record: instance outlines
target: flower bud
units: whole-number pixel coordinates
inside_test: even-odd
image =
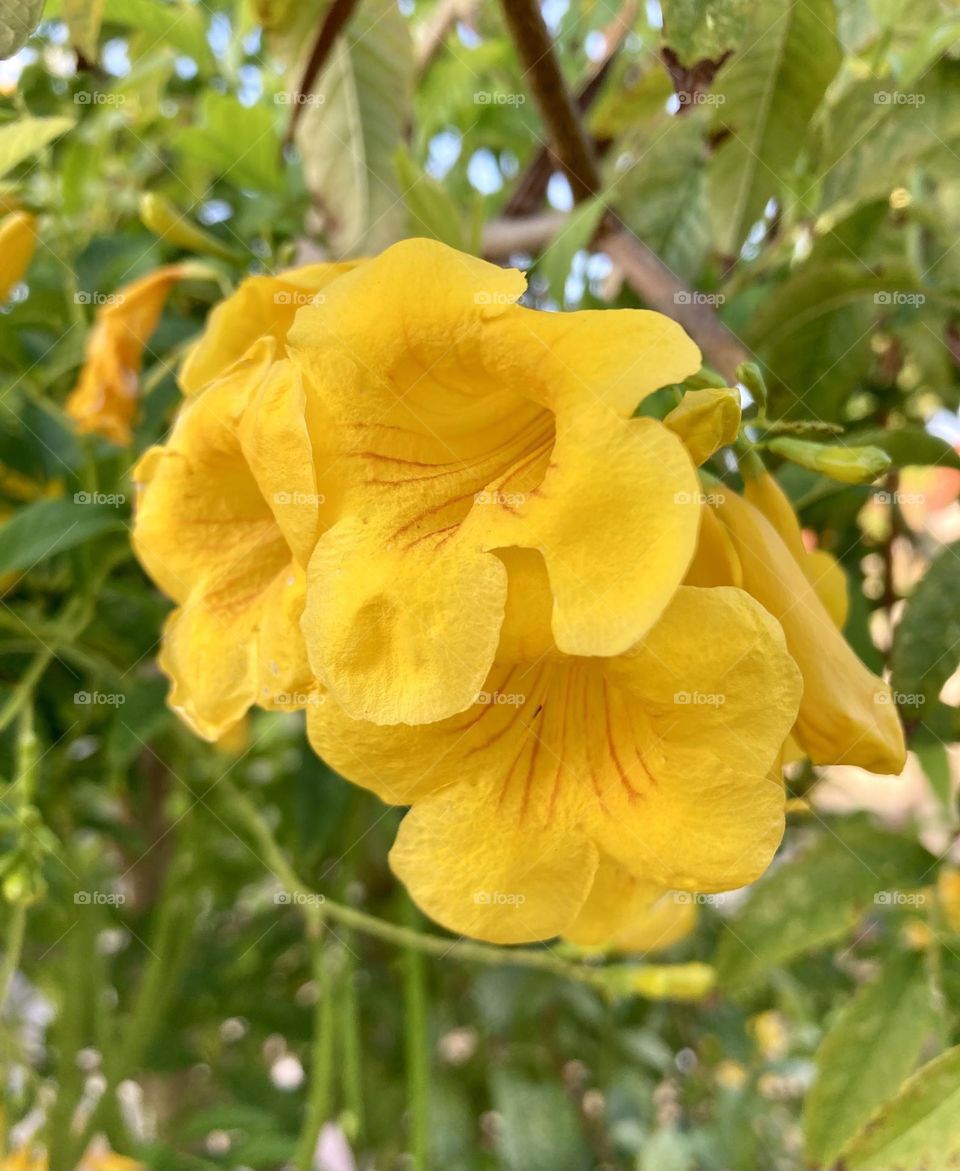
[[[842,482],[856,484],[872,482],[889,469],[892,463],[891,456],[876,446],[847,446],[839,444],[826,445],[788,437],[770,439],[767,445],[769,450],[798,465],[821,473]]]

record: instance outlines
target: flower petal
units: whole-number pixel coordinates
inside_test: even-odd
[[[866,668],[840,634],[833,620],[787,546],[764,515],[729,489],[719,494],[718,514],[733,539],[743,571],[744,588],[781,622],[790,652],[803,673],[804,693],[797,723],[797,739],[815,764],[854,764],[881,773],[900,772],[906,760],[903,732],[886,684]]]
[[[722,447],[733,443],[738,435],[741,418],[740,398],[736,390],[729,388],[706,388],[685,393],[677,407],[666,415],[663,423],[682,440],[695,464],[699,466]]]
[[[501,944],[516,943],[547,939],[564,932],[587,897],[597,864],[597,852],[588,839],[574,829],[530,833],[528,827],[514,826],[498,815],[495,796],[487,786],[466,783],[444,790],[416,804],[403,820],[390,856],[390,865],[422,910],[451,931]]]
[[[564,931],[564,939],[584,948],[600,947],[633,952],[652,952],[664,950],[688,934],[696,923],[696,906],[692,894],[669,892],[636,878],[606,855],[601,855],[594,882],[589,895],[573,924]]]
[[[251,346],[260,338],[273,338],[280,350],[298,311],[305,306],[322,303],[323,291],[340,276],[350,271],[361,261],[307,265],[275,276],[257,275],[245,279],[233,294],[217,305],[209,314],[203,335],[187,356],[180,370],[179,381],[184,394],[192,397],[225,373],[234,362],[244,357]]]

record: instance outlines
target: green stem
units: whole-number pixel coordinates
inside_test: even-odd
[[[326,919],[334,920],[361,933],[400,947],[439,957],[499,967],[519,967],[538,970],[592,986],[609,995],[615,988],[610,976],[614,969],[569,960],[549,949],[502,947],[465,939],[454,940],[391,923],[317,894],[316,899],[300,898],[297,905],[310,923],[320,924]],[[284,855],[256,804],[229,779],[225,777],[216,786],[228,816],[239,818],[260,849],[263,863],[290,892],[310,893],[308,885],[299,876]],[[684,969],[700,968],[704,965],[662,965],[630,964],[629,971],[636,979],[635,993],[653,998],[698,999],[708,991],[675,991],[682,986]],[[696,972],[696,988],[704,973]]]
[[[2,963],[0,967],[0,1008],[4,1005],[14,976],[19,966],[24,941],[27,916],[26,904],[17,904],[12,907],[10,920],[8,925]]]
[[[298,1142],[294,1162],[299,1171],[311,1171],[321,1128],[330,1115],[333,1077],[335,1020],[333,982],[329,959],[320,935],[311,930],[310,940],[313,974],[318,987],[310,1065],[310,1086],[301,1133]]]
[[[346,953],[345,957],[346,969],[341,981],[339,1010],[340,1038],[342,1057],[342,1083],[344,1104],[351,1117],[352,1124],[348,1136],[354,1143],[362,1137],[364,1130],[363,1083],[361,1060],[362,1050],[359,1009],[356,982],[356,968],[352,946],[352,936],[348,931],[343,938]]]
[[[406,947],[403,957],[405,1013],[405,1044],[408,1102],[410,1118],[410,1145],[414,1171],[427,1171],[429,1160],[429,1056],[427,1043],[426,986],[422,952],[412,947]]]

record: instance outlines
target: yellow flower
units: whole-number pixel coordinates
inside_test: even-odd
[[[697,370],[700,355],[675,322],[640,310],[549,314],[518,307],[524,278],[430,241],[410,239],[357,264],[313,266],[279,278],[254,277],[217,310],[181,376],[189,398],[167,446],[148,452],[135,474],[142,487],[135,544],[151,576],[181,605],[168,627],[162,664],[174,681],[174,702],[199,733],[213,738],[255,702],[300,707],[316,703],[318,682],[351,717],[386,725],[442,720],[470,707],[483,687],[497,650],[507,593],[506,551],[536,550],[549,576],[550,605],[544,619],[561,651],[574,656],[621,655],[663,615],[695,548],[698,513],[695,469],[679,438],[657,421],[629,417],[644,396]],[[301,609],[305,652],[296,634]]]
[[[308,732],[315,750],[344,776],[371,789],[388,802],[411,805],[390,856],[392,867],[425,912],[449,929],[503,944],[557,936],[585,939],[624,931],[651,888],[715,892],[741,886],[764,872],[783,834],[784,802],[782,784],[768,777],[796,715],[801,683],[776,621],[740,589],[681,587],[652,631],[627,653],[606,658],[564,655],[550,634],[549,583],[538,553],[509,550],[510,594],[497,662],[474,706],[455,717],[420,727],[363,725],[351,719],[331,698],[308,713]],[[627,914],[615,923],[616,886]]]
[[[794,735],[802,750],[816,764],[854,764],[878,773],[899,773],[906,762],[903,733],[888,686],[865,667],[837,629],[846,608],[846,593],[840,569],[829,555],[806,552],[794,511],[771,476],[765,474],[747,485],[747,499],[720,485],[711,490],[702,520],[700,543],[686,580],[690,585],[705,586],[724,584],[740,586],[758,600],[782,625],[788,648],[803,674],[804,691]]]
[[[111,1151],[102,1140],[95,1140],[74,1171],[149,1171],[144,1164]],[[47,1152],[42,1148],[34,1148],[22,1147],[0,1161],[0,1171],[48,1171],[49,1163]]]
[[[0,221],[0,303],[6,301],[12,289],[24,276],[31,262],[36,246],[36,234],[37,222],[35,216],[23,211],[15,211]]]
[[[960,870],[948,867],[942,867],[937,877],[937,894],[944,919],[950,931],[960,933]]]
[[[131,425],[135,414],[139,381],[138,377],[145,347],[158,322],[171,287],[182,276],[182,265],[169,265],[158,269],[124,287],[99,309],[87,343],[85,360],[79,379],[66,404],[66,410],[81,433],[97,433],[119,445],[129,444],[131,437]]]

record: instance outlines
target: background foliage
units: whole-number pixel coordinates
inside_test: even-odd
[[[73,1166],[93,1132],[163,1171],[310,1166],[310,1125],[327,1119],[324,1166],[527,1171],[708,1171],[815,1166],[939,1168],[960,1157],[960,905],[956,874],[960,597],[957,412],[960,401],[960,12],[949,0],[547,1],[542,10],[601,164],[602,189],[575,209],[496,3],[362,0],[301,102],[296,84],[328,10],[327,1],[48,0],[36,33],[40,5],[4,2],[0,102],[0,209],[28,208],[42,217],[35,261],[0,313],[0,730],[0,920],[4,933],[0,1141],[10,1149],[37,1131],[57,1171]],[[751,891],[704,904],[697,932],[674,955],[717,964],[720,990],[697,1006],[617,998],[549,972],[432,958],[341,927],[314,942],[242,814],[244,794],[307,887],[391,922],[423,927],[384,864],[399,815],[330,773],[307,749],[298,717],[259,713],[231,744],[200,745],[167,709],[153,657],[166,607],[129,554],[130,470],[136,452],[165,434],[178,399],[175,366],[214,302],[246,271],[374,250],[406,234],[427,235],[528,268],[531,304],[554,309],[643,303],[604,234],[623,229],[649,246],[685,286],[674,306],[719,315],[766,370],[772,420],[813,422],[887,449],[896,469],[876,486],[842,485],[790,464],[777,470],[808,528],[840,558],[851,585],[848,637],[872,668],[889,667],[914,753],[900,781],[795,769],[792,792],[811,801],[792,815],[778,865]],[[217,277],[179,283],[148,348],[134,451],[75,435],[63,413],[98,303],[128,281],[184,254],[203,256]]]

